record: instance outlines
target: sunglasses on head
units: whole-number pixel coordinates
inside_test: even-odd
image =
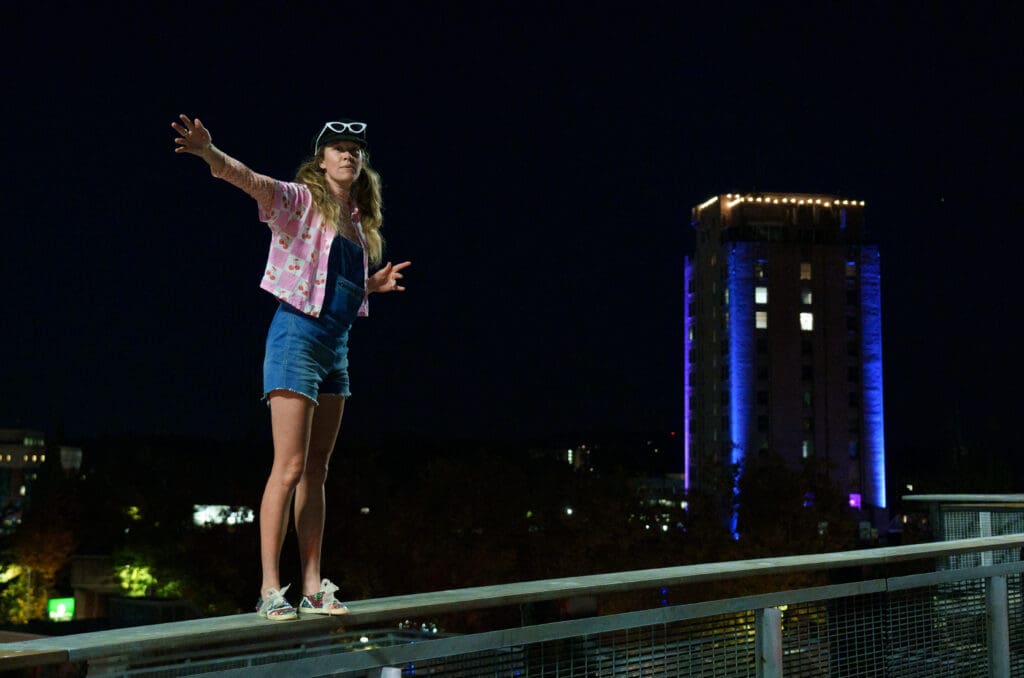
[[[315,146],[319,147],[321,138],[329,131],[336,133],[346,133],[361,134],[366,130],[367,124],[362,122],[327,122],[318,135]]]

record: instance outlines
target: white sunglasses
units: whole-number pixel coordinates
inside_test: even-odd
[[[327,122],[318,135],[316,141],[315,146],[319,148],[320,140],[327,131],[331,131],[337,133],[341,133],[350,132],[354,134],[361,134],[366,130],[367,124],[362,122]]]

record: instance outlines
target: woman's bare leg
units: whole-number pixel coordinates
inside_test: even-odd
[[[289,519],[290,505],[305,468],[315,406],[311,400],[298,394],[282,390],[275,390],[269,394],[274,452],[274,461],[264,492],[260,509],[260,525],[262,576],[261,592],[265,596],[269,589],[280,589],[280,557]]]
[[[334,449],[344,410],[345,397],[334,395],[322,395],[313,416],[306,465],[295,491],[295,523],[299,546],[303,578],[303,595],[317,594],[321,585],[321,554],[325,520],[325,495],[324,488],[330,457]]]

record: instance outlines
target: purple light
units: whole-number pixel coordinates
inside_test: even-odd
[[[849,507],[856,509],[861,509],[861,494],[857,493],[851,493],[849,496]]]

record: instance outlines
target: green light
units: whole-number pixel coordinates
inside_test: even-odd
[[[48,616],[51,621],[58,622],[65,622],[73,620],[75,609],[75,599],[73,598],[52,598],[48,600]]]

